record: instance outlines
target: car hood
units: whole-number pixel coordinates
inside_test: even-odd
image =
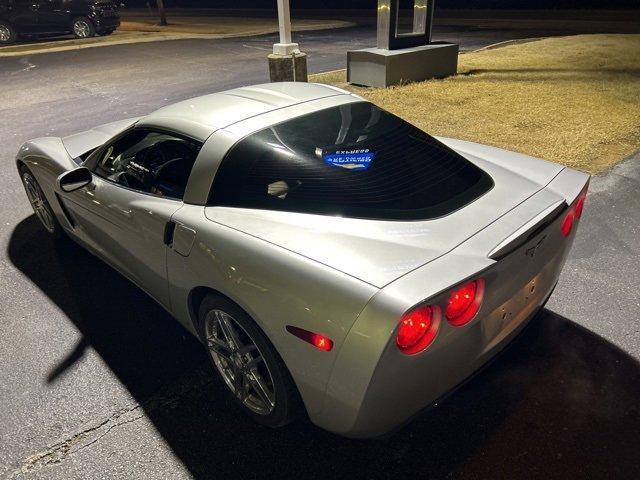
[[[485,171],[493,178],[495,185],[490,191],[463,208],[445,217],[423,221],[388,221],[356,219],[275,211],[212,206],[205,208],[205,215],[211,220],[264,240],[321,263],[380,288],[409,272],[447,253],[542,189],[562,170],[562,166],[490,147],[446,139],[440,139]]]

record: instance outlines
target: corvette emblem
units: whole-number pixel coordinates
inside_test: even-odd
[[[535,245],[529,248],[525,251],[525,255],[530,257],[533,258],[536,254],[538,249],[542,244],[546,238],[545,234]]]

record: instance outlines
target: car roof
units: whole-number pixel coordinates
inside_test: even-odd
[[[238,88],[185,100],[162,108],[140,119],[137,125],[164,128],[204,141],[215,131],[233,124],[264,113],[323,98],[340,95],[350,95],[350,93],[335,87],[319,84],[296,82],[278,82]]]

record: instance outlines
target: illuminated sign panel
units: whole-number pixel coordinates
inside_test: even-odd
[[[340,150],[333,153],[323,155],[323,159],[326,164],[332,166],[352,170],[367,170],[370,166],[375,156],[375,154],[368,149],[354,149],[352,150]]]
[[[378,0],[377,48],[392,50],[428,45],[431,41],[431,33],[433,20],[434,0]]]

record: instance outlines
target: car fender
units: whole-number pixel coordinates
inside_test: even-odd
[[[60,205],[55,189],[57,177],[64,172],[79,167],[67,152],[61,139],[56,137],[43,137],[25,143],[20,147],[16,159],[18,169],[24,164],[35,177],[58,220],[63,226],[67,225],[66,216]]]

